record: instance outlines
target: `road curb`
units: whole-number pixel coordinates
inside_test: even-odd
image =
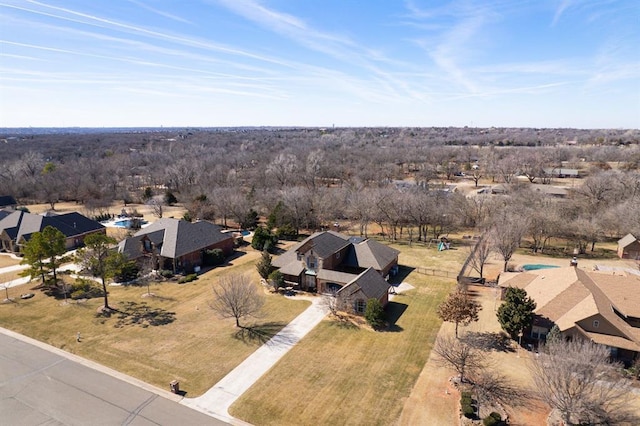
[[[183,396],[177,395],[154,386],[143,381],[100,364],[82,357],[63,350],[29,337],[7,329],[0,327],[0,333],[32,345],[55,354],[78,363],[82,365],[113,377],[175,402],[179,402],[183,400]]]

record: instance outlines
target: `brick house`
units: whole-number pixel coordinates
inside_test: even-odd
[[[536,316],[530,330],[530,338],[543,340],[555,323],[565,337],[582,338],[607,347],[614,358],[629,364],[640,354],[640,276],[623,272],[602,272],[586,271],[573,266],[562,268],[534,270],[520,273],[504,273],[500,275],[499,286],[503,289],[510,287],[522,288],[537,304],[535,312]]]
[[[388,302],[388,291],[390,287],[385,278],[397,271],[399,251],[373,240],[356,237],[349,237],[333,231],[326,231],[313,234],[271,262],[284,276],[286,284],[305,291],[336,294],[343,305],[352,305],[354,312],[363,313],[368,299],[376,298],[385,306]]]
[[[32,214],[19,210],[15,210],[0,219],[0,250],[17,253],[21,251],[21,246],[28,241],[33,233],[40,232],[47,226],[53,226],[65,235],[65,246],[68,251],[82,246],[86,236],[95,233],[106,234],[106,229],[103,225],[76,212],[57,214],[50,212],[43,215]]]
[[[192,272],[195,268],[203,265],[204,255],[206,250],[221,249],[226,258],[232,254],[234,246],[234,240],[231,234],[221,232],[220,227],[205,221],[200,221],[193,223],[171,218],[163,218],[139,231],[132,236],[120,242],[118,246],[118,251],[124,254],[127,258],[141,262],[145,258],[153,257],[155,269],[167,269],[175,272],[179,271]]]

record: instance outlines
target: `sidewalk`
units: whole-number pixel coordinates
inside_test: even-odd
[[[322,298],[313,298],[312,305],[285,327],[270,340],[257,350],[204,394],[196,398],[184,398],[181,403],[195,409],[227,422],[238,423],[228,412],[229,407],[281,358],[326,316],[329,309],[321,305]]]

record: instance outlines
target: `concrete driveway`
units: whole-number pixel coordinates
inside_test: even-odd
[[[228,414],[229,407],[263,375],[325,317],[328,312],[328,308],[323,306],[321,297],[309,298],[313,304],[303,312],[266,343],[258,349],[204,394],[196,398],[185,398],[181,403],[229,422],[238,421]]]
[[[179,404],[180,396],[166,392],[104,367],[4,329],[0,328],[0,425],[120,425],[224,425],[225,423]]]

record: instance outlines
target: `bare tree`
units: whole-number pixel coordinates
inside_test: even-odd
[[[519,215],[503,210],[494,221],[494,225],[491,234],[494,249],[500,254],[504,262],[504,266],[503,270],[506,272],[509,261],[519,246],[521,240],[524,235],[526,227],[526,221]]]
[[[480,278],[483,278],[484,267],[488,259],[492,252],[493,248],[489,238],[488,239],[484,234],[481,239],[477,242],[475,246],[470,246],[469,261],[469,265],[479,274]]]
[[[578,339],[568,342],[561,339],[546,346],[540,355],[532,360],[529,366],[537,389],[541,398],[553,408],[559,411],[563,421],[567,425],[590,424],[620,424],[626,422],[630,424],[638,424],[640,417],[631,411],[629,400],[630,396],[630,383],[619,375],[620,367],[610,362],[609,352],[605,346]]]
[[[485,356],[480,351],[462,340],[448,336],[439,336],[436,341],[433,350],[439,357],[439,362],[444,365],[452,367],[459,375],[461,382],[464,382],[466,377],[476,374],[485,367],[484,362]]]
[[[463,291],[457,291],[450,294],[447,299],[440,304],[437,311],[438,316],[445,321],[455,323],[455,337],[458,338],[458,327],[460,323],[466,326],[473,322],[478,321],[478,314],[481,309],[481,305],[471,299],[469,295]]]
[[[212,288],[215,298],[210,307],[223,318],[235,318],[236,327],[242,328],[239,322],[241,318],[256,316],[260,313],[264,303],[264,297],[258,293],[255,285],[250,282],[249,278],[245,275],[232,275],[221,279],[218,286]]]

